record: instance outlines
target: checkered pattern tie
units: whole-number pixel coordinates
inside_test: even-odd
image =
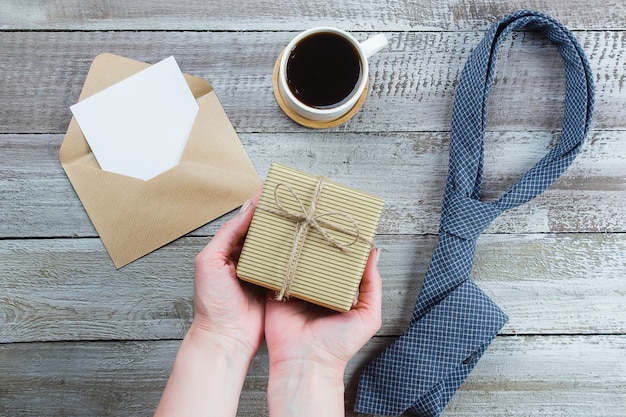
[[[485,228],[502,212],[531,200],[553,183],[570,165],[580,150],[590,125],[593,111],[594,91],[591,71],[584,52],[570,31],[551,17],[532,11],[519,11],[506,16],[491,28],[469,58],[461,74],[455,98],[451,129],[449,171],[443,202],[438,241],[407,331],[364,368],[360,380],[355,408],[357,412],[381,415],[399,415],[407,411],[419,416],[438,416],[465,379],[508,318],[470,279],[476,240]],[[480,202],[483,162],[483,141],[486,124],[487,102],[494,76],[497,53],[502,40],[512,31],[524,28],[538,30],[557,46],[565,65],[566,90],[565,109],[560,139],[557,145],[496,201]]]

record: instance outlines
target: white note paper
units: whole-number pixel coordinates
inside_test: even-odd
[[[87,98],[70,107],[84,135],[100,166],[104,170],[141,179],[148,180],[178,165],[188,137],[190,133],[199,107],[175,60],[172,56],[137,73]]]

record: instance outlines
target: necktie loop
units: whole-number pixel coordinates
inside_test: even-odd
[[[463,70],[455,98],[451,131],[449,173],[442,210],[441,230],[464,239],[477,239],[479,234],[502,212],[530,201],[544,191],[569,167],[580,151],[590,126],[594,107],[594,87],[591,68],[580,45],[570,31],[553,18],[538,12],[525,10],[505,16],[502,20],[493,26],[468,60]],[[552,149],[495,202],[480,202],[482,182],[484,155],[484,137],[486,125],[488,98],[494,77],[498,50],[503,39],[512,31],[523,28],[538,30],[557,46],[564,62],[566,87],[565,109],[560,140]]]

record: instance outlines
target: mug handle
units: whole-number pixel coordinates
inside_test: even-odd
[[[380,33],[375,35],[360,43],[361,48],[363,51],[365,56],[368,58],[381,50],[387,46],[388,42],[386,36],[382,33]]]

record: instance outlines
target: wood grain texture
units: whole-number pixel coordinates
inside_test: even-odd
[[[611,0],[597,0],[591,5],[585,0],[556,1],[548,2],[541,0],[513,0],[509,1],[489,0],[479,2],[467,0],[430,0],[420,1],[388,0],[383,3],[372,0],[336,0],[329,2],[316,2],[284,0],[251,2],[242,0],[234,0],[222,2],[214,1],[193,0],[182,3],[162,0],[111,0],[104,2],[93,0],[71,0],[57,1],[33,0],[26,2],[19,0],[4,0],[0,6],[0,29],[73,30],[239,30],[243,28],[256,31],[301,30],[303,26],[326,25],[335,25],[351,30],[439,31],[468,30],[482,30],[506,13],[521,9],[536,9],[560,19],[572,29],[622,29],[626,22],[626,6],[622,2]]]
[[[620,417],[626,404],[626,369],[622,355],[626,348],[626,338],[621,336],[565,337],[497,337],[441,417],[478,416],[551,416],[585,417],[589,416]],[[42,417],[62,415],[66,417],[90,415],[126,416],[150,416],[157,404],[179,345],[179,341],[80,343],[36,343],[0,345],[0,414],[17,417],[38,415]],[[240,402],[239,416],[268,416],[265,393],[268,373],[267,352],[262,348],[252,363]],[[390,342],[390,338],[375,338],[366,345],[349,364],[346,374],[346,417],[356,417],[353,408],[358,374],[364,363]]]
[[[596,86],[596,110],[589,138],[571,168],[540,197],[497,218],[479,239],[472,278],[511,318],[444,412],[444,417],[494,416],[527,417],[622,417],[626,408],[626,211],[626,3],[621,1],[469,0],[371,0],[297,1],[34,0],[0,0],[0,353],[0,416],[150,416],[158,402],[181,339],[192,321],[193,258],[231,213],[116,271],[58,161],[58,150],[71,116],[69,108],[77,99],[93,57],[106,51],[153,63],[173,54],[185,72],[210,80],[260,176],[264,178],[271,163],[278,162],[377,194],[386,200],[377,242],[382,249],[380,268],[384,280],[383,327],[349,365],[346,375],[346,416],[351,417],[359,368],[405,329],[435,245],[447,168],[450,121],[456,84],[463,65],[488,28],[508,11],[538,9],[562,21],[577,37],[590,60]],[[518,32],[506,38],[501,45],[489,107],[488,132],[485,139],[484,200],[496,199],[558,140],[563,108],[564,85],[562,61],[555,48],[534,32]],[[363,108],[347,123],[325,131],[302,128],[284,115],[274,100],[270,82],[276,57],[296,32],[318,25],[335,25],[353,32],[359,40],[381,30],[388,35],[390,47],[370,58],[370,88]],[[253,361],[241,398],[240,416],[267,416],[266,391],[268,368],[267,352],[263,348]]]
[[[0,133],[64,133],[71,117],[69,106],[76,102],[91,61],[100,52],[110,52],[147,62],[156,62],[170,55],[176,57],[183,71],[205,78],[213,84],[222,104],[238,132],[308,132],[283,114],[273,96],[271,77],[276,58],[294,34],[287,32],[81,32],[1,32],[0,89],[4,97],[0,106]],[[410,132],[449,131],[455,87],[462,67],[472,50],[483,36],[483,32],[390,32],[388,49],[370,58],[370,87],[363,108],[348,123],[328,130],[332,132]],[[564,76],[562,60],[555,47],[535,33],[521,32],[506,38],[500,49],[487,129],[499,131],[552,131],[560,128],[564,96]],[[576,32],[590,60],[596,84],[596,111],[593,125],[595,129],[624,129],[626,122],[614,108],[626,108],[625,76],[622,70],[626,64],[626,39],[621,32],[607,31]],[[354,33],[360,39],[366,39],[367,33]]]
[[[181,339],[192,320],[193,258],[207,242],[209,238],[183,238],[116,272],[99,239],[0,240],[0,314],[3,324],[0,328],[0,343],[15,342],[87,340]],[[482,235],[478,244],[473,277],[478,284],[511,317],[501,334],[623,334],[626,330],[626,282],[622,279],[625,267],[626,237],[621,234],[508,235]],[[400,335],[406,328],[436,241],[434,236],[383,236],[377,237],[377,244],[382,250],[380,268],[384,283],[383,306],[383,326],[378,335]]]
[[[241,140],[260,176],[264,178],[271,163],[278,162],[304,171],[327,176],[334,180],[378,195],[386,201],[378,232],[382,234],[437,234],[443,190],[447,173],[449,133],[373,133],[367,134],[316,132],[304,132],[299,134],[240,134]],[[567,172],[541,196],[527,204],[507,212],[494,221],[487,231],[493,233],[602,232],[622,232],[626,230],[626,214],[622,208],[626,197],[626,132],[597,130],[592,132],[577,159]],[[0,196],[2,200],[0,207],[0,238],[60,237],[92,237],[97,235],[59,163],[58,152],[62,135],[0,135]],[[497,198],[546,153],[559,134],[548,132],[493,132],[486,135],[484,197],[490,199]],[[215,233],[217,222],[193,232],[197,237]]]

